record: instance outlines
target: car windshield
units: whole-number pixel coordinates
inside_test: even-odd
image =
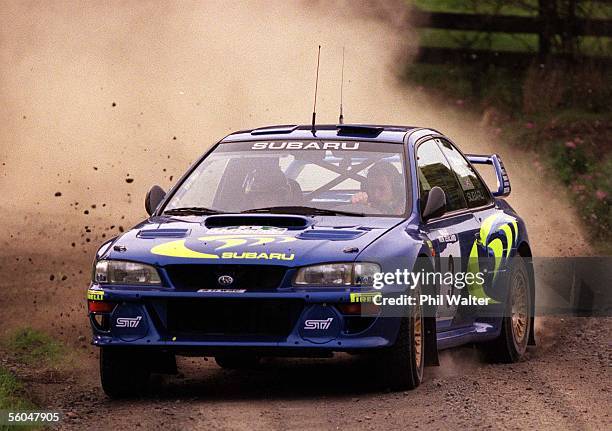
[[[220,212],[224,213],[261,212],[344,215],[372,215],[399,216],[406,212],[406,196],[403,145],[375,142],[335,141],[255,141],[221,144],[200,163],[180,185],[165,207],[163,213],[177,214],[195,212],[207,213]]]

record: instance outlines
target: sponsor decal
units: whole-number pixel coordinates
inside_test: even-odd
[[[508,259],[512,248],[515,246],[518,236],[518,224],[515,218],[504,214],[495,214],[483,220],[479,233],[479,238],[474,241],[469,255],[467,271],[472,273],[476,273],[480,272],[479,249],[484,249],[486,257],[490,252],[494,257],[493,282],[497,276],[502,260]],[[484,282],[476,281],[467,285],[470,294],[477,298],[489,299],[491,303],[499,303],[499,301],[489,297],[484,290]]]
[[[375,292],[367,292],[365,293],[351,293],[350,296],[350,302],[353,303],[370,303],[374,302],[375,298],[382,296],[381,293]]]
[[[87,294],[87,299],[89,300],[98,301],[102,301],[104,298],[104,291],[102,290],[88,289]]]
[[[333,317],[330,317],[326,319],[310,319],[305,321],[304,329],[307,330],[325,330],[329,328],[331,324],[334,319]]]
[[[196,291],[199,293],[242,293],[246,292],[246,289],[200,289]]]
[[[198,238],[201,241],[208,243],[212,242],[216,245],[215,250],[221,250],[241,246],[245,246],[249,247],[261,245],[278,244],[292,242],[297,240],[295,237],[287,235],[274,235],[270,236],[254,235],[244,235],[208,235]]]
[[[457,238],[455,234],[453,234],[449,233],[446,229],[439,229],[438,232],[440,236],[437,238],[440,244],[441,243],[449,243],[456,242]]]
[[[258,259],[265,260],[280,260],[289,261],[294,260],[295,255],[292,253],[272,253],[260,252],[262,253],[254,252],[223,252],[220,256],[224,259],[237,259],[254,260]]]
[[[237,252],[227,251],[220,254],[215,252],[238,247],[246,247],[263,246],[271,244],[282,244],[297,241],[295,237],[276,233],[260,234],[247,234],[238,233],[226,235],[206,235],[196,239],[206,245],[212,245],[212,252],[201,252],[187,246],[187,239],[171,241],[154,246],[151,250],[151,254],[174,257],[206,259],[252,259],[275,260],[293,260],[295,256],[293,253],[259,252]]]
[[[480,201],[486,199],[486,198],[482,191],[478,190],[474,190],[465,193],[466,199],[467,197],[468,202]]]
[[[208,234],[219,235],[238,235],[243,234],[252,235],[273,235],[282,234],[286,232],[288,228],[283,228],[271,226],[230,226],[232,227],[212,228],[208,229]]]
[[[358,142],[322,142],[314,141],[308,142],[290,141],[286,142],[280,141],[275,141],[273,142],[254,142],[251,149],[256,150],[358,150],[360,143]]]
[[[138,327],[142,318],[142,316],[138,316],[134,318],[121,317],[116,319],[116,323],[115,326],[121,328],[134,328]]]
[[[462,187],[464,191],[472,190],[475,188],[469,176],[470,175],[469,171],[464,175],[460,176],[460,182]]]

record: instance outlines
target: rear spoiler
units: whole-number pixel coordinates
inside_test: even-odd
[[[466,154],[467,159],[473,164],[487,164],[493,166],[497,177],[497,191],[492,192],[493,196],[500,197],[504,197],[509,195],[511,191],[511,185],[506,171],[502,161],[499,155],[495,154],[489,156],[483,155]]]

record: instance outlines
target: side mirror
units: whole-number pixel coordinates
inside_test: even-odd
[[[442,216],[446,211],[446,198],[445,193],[440,187],[436,186],[430,190],[427,200],[422,216],[424,220],[426,220]]]
[[[160,203],[165,197],[166,193],[160,186],[154,185],[147,193],[145,199],[145,208],[148,214],[152,215],[155,210]]]

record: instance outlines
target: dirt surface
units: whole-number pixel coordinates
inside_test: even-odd
[[[61,427],[190,429],[381,428],[505,428],[610,429],[610,319],[540,319],[537,323],[540,342],[527,361],[512,366],[483,364],[470,347],[443,353],[442,367],[427,369],[424,386],[409,393],[385,393],[371,383],[375,378],[356,358],[345,356],[332,360],[274,360],[251,372],[227,372],[202,359],[180,360],[182,376],[163,379],[150,399],[109,402],[99,387],[96,349],[90,346],[84,298],[95,249],[106,239],[121,233],[144,217],[143,196],[154,182],[168,188],[196,157],[229,131],[275,123],[307,122],[310,117],[316,45],[323,44],[318,119],[336,122],[342,45],[347,50],[344,111],[348,122],[430,125],[450,135],[466,152],[501,153],[514,186],[510,201],[526,221],[536,256],[577,256],[591,254],[580,223],[560,188],[541,178],[545,174],[535,155],[519,153],[495,138],[495,125],[485,125],[458,101],[434,102],[422,89],[405,87],[396,81],[397,64],[415,52],[413,31],[403,25],[406,12],[394,2],[365,2],[363,7],[354,7],[355,2],[281,3],[263,2],[238,5],[211,1],[199,3],[174,2],[94,3],[84,4],[15,2],[4,4],[0,16],[0,91],[4,103],[0,104],[0,183],[2,224],[0,239],[1,339],[15,329],[29,325],[51,334],[66,346],[66,356],[57,367],[25,366],[2,350],[0,364],[14,370],[26,383],[30,396],[42,406],[61,409],[67,416]]]
[[[95,359],[80,360],[81,372],[31,370],[14,365],[10,367],[26,380],[37,401],[48,408],[60,410],[66,415],[60,429],[177,429],[432,429],[610,429],[610,367],[612,363],[612,350],[609,344],[612,331],[612,318],[547,318],[539,319],[539,347],[531,349],[525,362],[509,365],[491,365],[481,362],[475,349],[468,347],[443,352],[440,368],[426,368],[426,381],[417,390],[406,392],[390,392],[382,390],[375,384],[377,378],[360,359],[342,354],[332,360],[296,359],[269,359],[256,369],[247,371],[228,371],[220,369],[213,361],[200,358],[179,358],[179,376],[158,378],[154,382],[152,395],[148,398],[110,401],[96,384],[97,374]]]

